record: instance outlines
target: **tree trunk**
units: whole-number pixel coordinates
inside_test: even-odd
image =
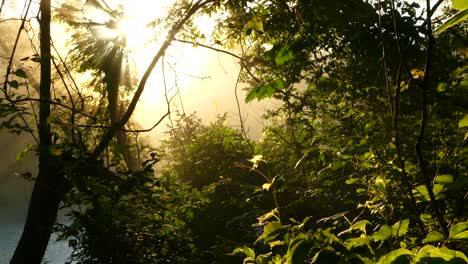
[[[119,121],[122,116],[123,107],[120,98],[119,90],[122,72],[121,67],[123,59],[122,51],[116,50],[114,58],[109,58],[113,61],[109,65],[109,67],[105,69],[105,77],[109,110],[111,125],[115,125]],[[140,168],[137,155],[126,133],[122,128],[116,132],[115,136],[117,141],[117,151],[121,154],[128,170],[135,171]]]
[[[41,0],[40,7],[41,18],[40,25],[41,68],[40,91],[40,108],[38,129],[39,133],[39,172],[35,182],[28,210],[26,222],[19,242],[10,263],[13,264],[25,263],[32,264],[40,264],[42,260],[50,238],[63,192],[63,176],[59,163],[55,161],[48,151],[51,144],[51,129],[48,121],[50,114],[50,105],[51,91],[50,36],[50,0]]]

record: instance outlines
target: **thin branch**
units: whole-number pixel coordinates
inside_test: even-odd
[[[424,142],[425,129],[427,125],[428,107],[427,92],[431,84],[432,62],[432,56],[434,41],[432,33],[432,27],[430,5],[430,0],[426,0],[427,18],[426,17],[427,31],[427,44],[426,59],[424,73],[424,78],[422,88],[421,117],[419,129],[415,146],[416,153],[423,180],[430,198],[430,202],[441,228],[447,237],[449,233],[447,225],[438,205],[432,188],[432,174],[428,167],[428,163],[424,158],[422,148],[423,140]]]
[[[239,60],[241,64],[250,76],[251,77],[258,83],[261,83],[261,81],[250,71],[245,62],[245,59],[242,57],[231,52],[221,49],[216,48],[208,45],[196,42],[179,39],[175,39],[175,41],[196,46],[200,46],[217,52],[226,54],[231,56]]]
[[[406,59],[406,57],[401,46],[399,29],[397,21],[396,16],[397,11],[395,7],[395,1],[393,0],[391,2],[391,9],[392,15],[393,25],[397,46],[398,51],[400,58],[400,59],[404,66],[404,68],[409,77],[411,81],[415,83],[419,86],[421,87],[423,85],[418,81],[420,80],[415,79],[413,75]]]
[[[400,64],[397,74],[396,83],[396,89],[395,94],[394,105],[393,110],[394,108],[393,124],[394,142],[397,154],[398,160],[406,189],[406,193],[410,196],[411,208],[414,214],[414,217],[419,227],[424,234],[428,234],[424,224],[420,218],[420,213],[417,207],[416,202],[414,195],[412,191],[412,186],[409,179],[406,169],[405,162],[402,155],[401,151],[401,147],[399,135],[398,119],[399,115],[399,111],[401,86],[400,81],[402,69],[403,66]]]
[[[8,97],[7,96],[6,100],[11,103],[18,103],[30,101],[33,101],[41,103],[41,102],[62,107],[71,111],[74,111],[73,108],[62,103],[56,102],[58,101],[46,100],[42,100],[38,98],[26,98],[15,100],[12,99]],[[76,113],[82,115],[95,121],[96,121],[96,118],[85,113],[80,111],[76,111]]]
[[[8,91],[7,90],[8,81],[10,73],[12,68],[13,62],[19,42],[20,37],[25,25],[26,21],[27,13],[28,15],[32,0],[29,0],[24,15],[21,19],[21,23],[19,28],[17,34],[12,50],[11,54],[6,71],[5,80],[3,88],[4,92]]]

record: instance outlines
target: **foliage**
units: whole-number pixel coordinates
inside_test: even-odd
[[[163,170],[175,175],[179,179],[199,189],[221,179],[230,179],[237,182],[242,181],[249,182],[250,178],[244,170],[235,167],[233,163],[245,161],[252,156],[251,143],[242,136],[241,132],[230,127],[226,123],[227,115],[219,116],[216,121],[209,124],[203,124],[201,119],[194,114],[188,115],[177,113],[177,117],[167,132],[168,137],[161,143],[159,155],[161,159],[167,161],[167,165],[163,166]]]
[[[177,117],[167,132],[168,136],[162,143],[159,149],[159,156],[164,164],[161,169],[161,173],[167,177],[173,177],[201,190],[210,201],[194,213],[194,221],[190,224],[194,241],[203,257],[200,263],[238,263],[239,258],[225,255],[229,251],[236,247],[241,243],[248,243],[255,238],[255,230],[251,225],[255,223],[256,212],[262,212],[263,204],[258,202],[261,198],[263,192],[254,186],[262,180],[240,166],[252,155],[252,143],[242,137],[241,132],[230,127],[226,123],[227,115],[220,116],[213,122],[205,124],[194,114],[187,115],[178,113]],[[191,263],[196,263],[193,259]]]
[[[152,159],[147,161],[144,169],[138,172],[122,171],[114,171],[110,168],[104,169],[98,177],[92,176],[84,177],[86,172],[80,172],[80,177],[76,186],[66,197],[65,206],[70,208],[68,213],[73,221],[71,225],[57,225],[57,231],[61,233],[61,239],[66,240],[74,251],[71,260],[83,263],[163,263],[171,262],[190,263],[194,255],[195,248],[189,227],[189,223],[193,220],[195,210],[205,204],[208,200],[199,192],[175,181],[169,177],[155,177],[152,167],[157,160]]]
[[[265,223],[263,234],[256,240],[270,246],[270,250],[239,248],[234,253],[241,252],[247,256],[243,263],[300,263],[312,261],[327,263],[359,263],[392,262],[404,258],[415,263],[431,261],[466,261],[466,243],[461,240],[452,241],[449,234],[458,224],[463,226],[467,219],[466,210],[466,138],[462,129],[467,104],[465,47],[466,31],[453,25],[455,38],[447,32],[434,38],[433,33],[417,25],[418,21],[428,23],[423,16],[417,16],[417,5],[401,1],[348,1],[344,2],[300,1],[291,4],[280,2],[265,2],[260,5],[237,3],[235,12],[262,18],[263,31],[255,30],[241,20],[234,29],[249,61],[250,71],[245,73],[244,80],[250,85],[247,101],[273,97],[283,102],[283,106],[267,115],[274,123],[266,131],[266,135],[260,144],[259,151],[269,163],[268,171],[278,179],[274,190],[278,197],[277,220]],[[411,225],[403,237],[391,237],[390,226],[399,222]],[[345,217],[354,220],[324,222],[326,214]],[[309,220],[309,228],[300,231],[306,223],[297,223],[289,218]],[[366,225],[376,225],[373,233],[366,229]],[[436,247],[425,244],[435,243]]]

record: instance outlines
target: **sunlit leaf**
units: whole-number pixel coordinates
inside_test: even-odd
[[[247,22],[246,26],[255,29],[256,31],[263,32],[264,32],[263,22],[260,16],[254,16]]]
[[[448,84],[446,83],[439,83],[437,87],[437,91],[440,92],[445,92],[447,88]]]
[[[346,241],[345,244],[348,250],[353,249],[351,248],[359,247],[367,245],[369,245],[370,241],[371,241],[370,237],[366,237],[368,236],[364,237],[353,238]]]
[[[453,179],[453,175],[447,174],[442,174],[444,175],[440,175],[436,176],[435,180],[433,180],[437,183],[444,184],[449,184],[454,182]]]
[[[452,7],[455,9],[459,10],[463,10],[468,8],[468,1],[464,0],[452,0]]]
[[[382,225],[384,226],[381,226],[380,230],[372,235],[372,239],[376,241],[384,241],[391,237],[392,233],[392,229],[391,227],[387,225]]]
[[[468,238],[468,222],[460,222],[451,227],[449,234],[449,239],[454,240],[467,240]]]
[[[270,242],[267,244],[271,247],[269,248],[272,248],[276,246],[280,246],[284,244],[284,241],[279,240],[275,240],[277,241]]]
[[[413,254],[414,253],[405,248],[399,248],[399,249],[392,251],[386,255],[381,258],[378,263],[379,264],[383,264],[400,263],[398,262],[397,262],[399,258],[403,258],[406,259],[412,256]]]
[[[267,213],[262,215],[257,218],[258,219],[258,223],[261,225],[267,220],[273,217],[275,217],[278,221],[277,213],[278,215],[278,211],[276,208]]]
[[[432,216],[430,214],[426,214],[424,213],[420,215],[420,220],[421,218],[422,222],[427,223],[432,219]]]
[[[412,69],[411,72],[413,78],[416,79],[423,79],[425,74],[424,71],[417,69]]]
[[[230,254],[234,255],[239,253],[243,253],[246,256],[255,259],[255,251],[250,248],[245,246],[241,248],[238,248],[234,249],[232,253]]]
[[[413,189],[413,193],[415,198],[418,202],[430,201],[430,197],[429,196],[428,191],[425,185],[419,185]]]
[[[262,189],[267,190],[269,190],[270,186],[271,188],[271,183],[266,183],[262,185]]]
[[[264,226],[264,230],[262,234],[262,235],[259,236],[255,242],[256,243],[258,243],[260,241],[265,240],[265,242],[267,242],[278,235],[283,229],[284,229],[282,224],[279,222],[271,222]]]
[[[252,163],[252,168],[255,169],[256,169],[261,161],[263,161],[263,155],[255,155],[253,158],[248,160],[249,161]]]
[[[460,120],[458,124],[459,128],[468,126],[468,114],[466,115]]]
[[[360,230],[364,233],[366,233],[366,226],[371,223],[367,220],[362,220],[357,222],[352,225],[351,225],[350,229],[353,230]]]
[[[415,257],[412,263],[419,264],[428,263],[428,259],[432,259],[433,261],[429,263],[436,263],[436,261],[442,262],[443,261],[453,261],[453,263],[463,263],[462,261],[468,262],[468,259],[462,252],[449,249],[445,247],[438,248],[434,246],[430,245],[426,245],[419,250]]]
[[[409,219],[405,219],[404,221],[398,222],[392,226],[392,235],[395,236],[400,236],[405,235],[408,231],[409,223],[410,223]]]
[[[440,233],[436,231],[431,231],[426,237],[423,241],[425,243],[439,242],[444,240],[444,236]]]

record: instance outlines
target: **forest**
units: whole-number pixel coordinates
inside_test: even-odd
[[[2,0],[0,7],[1,57],[0,129],[18,137],[25,135],[34,143],[24,145],[15,158],[21,159],[28,155],[36,158],[37,173],[25,172],[20,176],[34,184],[21,237],[10,260],[11,264],[40,264],[53,234],[71,248],[68,263],[256,263],[260,264],[339,263],[453,263],[468,263],[468,2],[463,0],[346,0],[172,0],[158,10],[147,1],[138,3],[136,19],[147,19],[143,24],[129,24],[127,0],[26,0],[18,15],[7,12],[16,1]],[[174,106],[167,92],[168,72],[178,70],[165,62],[178,44],[229,56],[240,69],[232,74],[236,80],[237,115],[221,114],[213,122]],[[154,127],[142,129],[135,120],[135,111],[145,89],[158,89],[167,95],[160,106],[168,111],[153,117]],[[273,101],[277,104],[262,115],[265,124],[260,139],[250,136],[240,104]],[[145,64],[131,59],[135,44],[147,40],[151,49],[144,50]],[[165,123],[169,125],[157,144],[143,136]],[[69,220],[64,223],[57,221],[58,212],[65,212]],[[63,37],[53,33],[57,27],[64,27]],[[208,21],[213,25],[207,34],[202,26]],[[240,125],[232,126],[227,120],[237,119]],[[156,74],[160,80],[156,86],[151,80]]]

